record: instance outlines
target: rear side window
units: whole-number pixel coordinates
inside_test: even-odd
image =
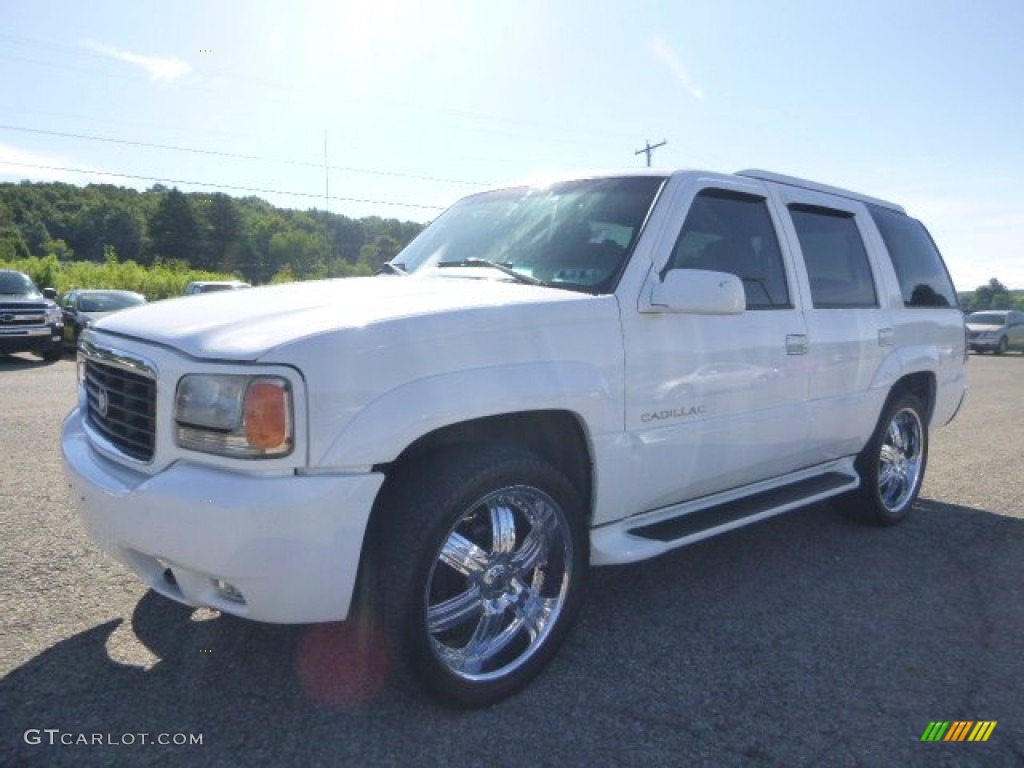
[[[852,308],[877,306],[877,298],[866,249],[852,213],[816,206],[793,204],[788,207],[799,239],[809,279],[814,308]]]
[[[900,285],[905,307],[958,307],[958,302],[955,290],[938,250],[928,232],[920,222],[902,213],[875,206],[869,206],[873,218],[881,234],[892,261]]]
[[[772,309],[791,308],[786,278],[778,241],[765,199],[758,196],[717,189],[707,189],[699,192],[691,205],[666,269],[701,269],[735,274],[744,284],[747,309]]]

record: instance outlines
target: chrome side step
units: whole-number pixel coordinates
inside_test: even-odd
[[[654,557],[670,550],[856,489],[860,483],[851,458],[822,467],[806,470],[769,483],[761,483],[622,520],[591,530],[591,561],[594,566],[633,562]]]

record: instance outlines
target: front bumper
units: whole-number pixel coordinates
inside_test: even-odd
[[[62,345],[63,329],[62,325],[40,328],[18,329],[6,328],[0,330],[0,352],[6,353],[27,352],[46,352]]]
[[[380,473],[313,475],[279,474],[268,476],[239,473],[179,461],[153,476],[133,471],[100,455],[89,445],[78,409],[73,410],[62,426],[63,465],[73,501],[91,538],[102,549],[131,569],[153,590],[185,604],[208,607],[251,619],[277,623],[302,623],[341,620],[347,618],[357,575],[363,538],[372,505],[384,478]]]
[[[998,339],[989,341],[989,340],[980,341],[976,340],[970,341],[968,346],[971,351],[978,352],[993,351],[998,348]]]

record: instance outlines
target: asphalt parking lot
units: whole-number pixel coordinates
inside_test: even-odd
[[[72,512],[59,469],[58,428],[74,400],[74,363],[69,359],[48,366],[26,355],[0,359],[0,765],[662,766],[1022,766],[1024,757],[1024,355],[970,356],[970,398],[955,422],[933,434],[929,469],[919,505],[909,520],[894,529],[862,528],[823,503],[642,564],[595,570],[581,622],[547,672],[522,694],[487,711],[449,711],[380,682],[380,676],[347,674],[344,627],[289,627],[262,625],[183,607],[147,592],[127,571],[95,550]],[[922,743],[922,733],[933,720],[998,721],[986,743]]]

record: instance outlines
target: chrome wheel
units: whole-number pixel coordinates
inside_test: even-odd
[[[573,537],[565,510],[547,493],[531,486],[514,485],[491,492],[466,507],[447,533],[431,567],[424,591],[424,620],[431,648],[438,661],[452,674],[466,681],[483,682],[508,676],[527,663],[544,644],[565,605],[574,569]]]
[[[897,524],[907,517],[919,492],[926,468],[928,451],[927,407],[915,393],[897,392],[889,398],[870,439],[855,459],[855,468],[861,480],[860,487],[837,500],[840,507],[850,515],[868,523],[889,526]]]
[[[910,502],[917,490],[923,469],[923,430],[921,420],[915,409],[907,407],[896,412],[889,423],[880,451],[878,473],[878,493],[883,506],[891,512],[899,511]]]

